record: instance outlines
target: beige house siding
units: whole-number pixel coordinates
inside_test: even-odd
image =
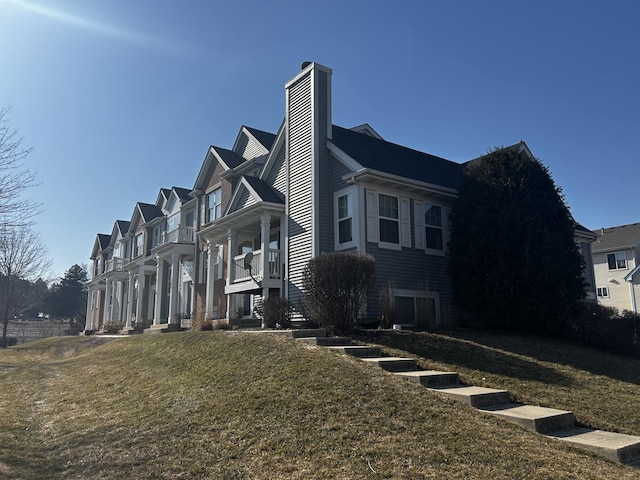
[[[598,297],[598,302],[605,306],[617,308],[619,311],[632,309],[632,304],[629,283],[624,279],[636,265],[635,259],[633,258],[631,250],[625,250],[625,254],[627,265],[625,269],[610,270],[607,261],[607,255],[616,251],[598,253],[594,254],[594,270],[596,281],[596,288],[601,288],[605,287],[608,289],[609,297]]]

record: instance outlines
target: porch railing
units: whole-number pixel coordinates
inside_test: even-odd
[[[105,272],[116,271],[123,271],[124,269],[125,259],[119,257],[115,257],[106,261],[106,265]]]
[[[161,244],[172,243],[194,243],[194,228],[190,227],[179,227],[171,231],[163,233],[162,237]]]
[[[233,264],[231,270],[231,283],[235,283],[252,280],[250,275],[259,280],[266,278],[273,279],[281,279],[280,250],[276,249],[267,249],[268,261],[266,275],[263,271],[263,254],[262,249],[252,251],[253,257],[251,263],[251,275],[249,274],[249,270],[244,268],[245,254],[240,255],[233,257]]]

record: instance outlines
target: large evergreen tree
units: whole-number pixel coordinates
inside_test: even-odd
[[[85,284],[89,278],[86,269],[79,265],[75,264],[68,269],[58,283],[52,285],[47,302],[47,313],[57,318],[64,318],[73,320],[80,314],[81,316],[86,308],[86,289]]]
[[[450,270],[456,303],[468,314],[494,327],[557,335],[562,332],[569,318],[576,313],[585,294],[582,259],[574,239],[574,222],[561,194],[560,188],[556,186],[547,169],[540,161],[530,156],[523,143],[512,147],[497,149],[469,164],[452,211],[452,227],[450,245]]]

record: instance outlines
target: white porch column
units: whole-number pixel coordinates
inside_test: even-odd
[[[135,277],[131,270],[128,274],[128,289],[126,307],[125,319],[126,323],[126,327],[132,327],[132,304],[134,287]]]
[[[180,320],[177,319],[179,294],[179,276],[180,271],[179,264],[179,255],[175,253],[171,253],[171,263],[170,290],[168,322],[170,324],[176,323],[180,325]]]
[[[137,322],[140,322],[146,319],[142,319],[143,303],[143,293],[147,287],[146,284],[146,276],[143,271],[138,273],[138,286],[136,294],[136,310],[135,314]]]
[[[104,317],[104,323],[110,322],[111,320],[112,295],[113,282],[110,280],[106,280],[105,296]]]
[[[268,214],[263,214],[261,217],[261,239],[262,261],[262,265],[261,265],[263,284],[265,279],[270,279],[269,264],[269,254],[270,232],[270,222],[271,216]]]
[[[226,285],[229,286],[234,279],[234,269],[235,271],[233,260],[237,250],[237,234],[235,230],[230,228],[227,233],[228,249],[227,256],[228,256]],[[232,296],[233,295],[229,294],[227,300],[227,309],[226,316],[230,321],[233,317],[233,313]]]
[[[94,289],[89,288],[87,294],[87,305],[85,321],[85,330],[94,330],[94,310],[95,296]]]
[[[161,316],[163,299],[165,294],[164,289],[164,261],[161,257],[157,257],[156,260],[157,264],[156,269],[156,293],[154,313],[153,321],[153,325],[157,325],[161,324]]]
[[[213,256],[217,254],[216,246],[212,244],[211,240],[206,240],[208,250],[207,259],[207,270],[205,294],[205,313],[206,319],[213,318],[213,307],[215,290],[214,286],[215,282],[215,273],[213,267],[214,265]]]

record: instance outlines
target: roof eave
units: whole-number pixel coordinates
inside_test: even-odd
[[[452,188],[421,181],[401,176],[367,168],[364,168],[345,175],[341,178],[348,183],[354,184],[359,182],[368,181],[375,183],[395,184],[404,187],[410,186],[415,193],[434,193],[453,198],[458,197],[458,191]]]

